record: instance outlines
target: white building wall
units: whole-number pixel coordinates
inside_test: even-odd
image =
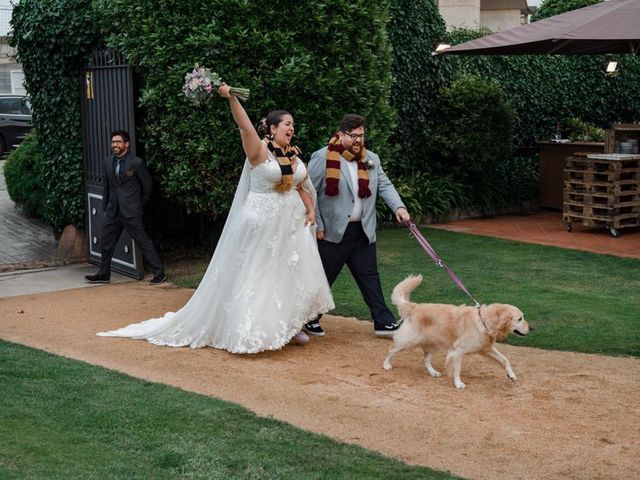
[[[12,11],[12,7],[8,6],[0,5],[0,37],[6,37],[8,33],[11,29],[10,23]]]
[[[7,35],[11,29],[10,22],[13,7],[10,5],[0,4],[0,94],[25,94],[24,83],[24,77],[21,65],[17,64],[13,56],[13,48],[8,45],[7,40]]]
[[[445,22],[448,30],[456,27],[477,28],[480,24],[480,0],[439,0],[439,11]]]
[[[481,25],[485,26],[494,32],[501,31],[516,27],[521,25],[521,12],[518,10],[511,9],[509,10],[484,10],[480,11],[480,21]]]

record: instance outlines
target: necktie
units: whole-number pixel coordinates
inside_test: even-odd
[[[116,162],[115,175],[117,180],[119,181],[120,179],[120,169],[121,163],[119,159],[117,159]]]

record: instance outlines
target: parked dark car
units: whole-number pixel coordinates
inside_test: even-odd
[[[32,116],[29,102],[27,97],[19,95],[0,94],[0,156],[20,143],[31,129],[31,124]]]

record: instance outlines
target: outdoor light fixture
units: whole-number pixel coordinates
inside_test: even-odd
[[[435,50],[435,51],[432,52],[432,56],[436,55],[442,51],[447,49],[451,47],[451,45],[445,43],[442,43],[438,44]]]
[[[617,71],[618,66],[618,62],[614,60],[610,60],[607,65],[606,70],[607,75],[612,75],[616,73]]]

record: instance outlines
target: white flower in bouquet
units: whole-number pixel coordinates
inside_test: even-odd
[[[220,76],[216,73],[203,66],[196,65],[193,70],[185,75],[185,83],[183,87],[183,91],[187,97],[191,99],[196,105],[200,105],[209,98],[210,94],[218,89],[222,83]],[[247,101],[250,92],[249,89],[237,87],[231,87],[230,94],[235,96],[242,101]]]

